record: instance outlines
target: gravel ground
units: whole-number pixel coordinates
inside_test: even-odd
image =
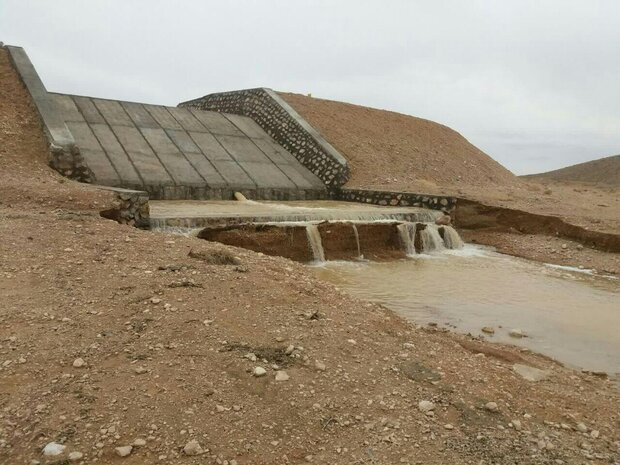
[[[418,329],[384,308],[349,297],[336,288],[312,277],[301,264],[195,239],[138,230],[100,218],[99,213],[111,200],[109,196],[59,177],[45,166],[45,145],[32,107],[0,50],[0,297],[0,464],[130,463],[294,464],[298,463],[363,464],[558,464],[611,463],[620,461],[619,389],[609,380],[596,374],[577,373],[539,355],[461,336],[433,327]],[[531,382],[515,371],[515,364],[537,368],[543,380]]]

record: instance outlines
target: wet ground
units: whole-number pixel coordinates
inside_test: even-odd
[[[382,303],[417,324],[435,323],[448,326],[459,332],[483,335],[491,341],[515,344],[548,355],[569,366],[608,373],[620,373],[620,279],[591,275],[586,271],[540,264],[495,253],[489,250],[468,245],[461,251],[449,251],[386,263],[360,262],[330,262],[313,268],[316,274],[358,297]],[[527,336],[519,339],[510,336],[509,331],[518,328]],[[494,335],[483,334],[481,327],[494,327]]]

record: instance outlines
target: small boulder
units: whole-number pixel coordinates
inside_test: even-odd
[[[116,454],[121,457],[125,457],[131,454],[132,450],[133,450],[133,446],[129,445],[125,446],[116,447],[115,450]]]
[[[281,370],[276,372],[275,379],[277,381],[288,381],[290,377],[289,376],[285,371],[284,371]]]
[[[262,377],[266,375],[267,371],[262,367],[258,366],[259,367],[255,367],[253,371],[253,375],[256,377]]]
[[[419,402],[418,406],[419,410],[425,413],[434,410],[435,406],[436,405],[432,402],[427,400],[423,400]]]
[[[203,454],[204,452],[197,440],[191,440],[184,446],[183,451],[185,455],[192,456]]]
[[[487,402],[485,405],[485,409],[488,411],[493,412],[497,412],[498,410],[498,406],[496,402]]]
[[[43,455],[46,456],[57,456],[62,454],[66,448],[66,446],[55,442],[49,442],[43,449]]]
[[[86,366],[86,362],[81,358],[76,358],[73,362],[73,364],[72,364],[74,368],[81,368]]]
[[[83,457],[83,453],[78,451],[72,451],[68,456],[69,461],[77,461],[82,459]]]
[[[525,336],[522,330],[520,329],[513,329],[509,331],[509,336],[513,337],[514,338],[522,338]]]

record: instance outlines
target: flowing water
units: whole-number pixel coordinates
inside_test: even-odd
[[[306,232],[309,244],[313,253],[313,257],[315,262],[325,262],[324,250],[322,245],[322,241],[320,233],[316,224],[310,223],[306,223]]]
[[[482,335],[481,328],[488,325],[495,328],[495,335],[486,337],[492,341],[515,344],[548,355],[572,367],[620,374],[620,280],[590,275],[567,267],[555,267],[513,258],[468,245],[462,250],[416,255],[406,260],[379,263],[367,262],[329,262],[313,268],[317,275],[358,297],[382,303],[417,324],[437,323],[446,325],[460,332]],[[528,337],[520,339],[511,338],[508,333],[513,328],[520,328]]]
[[[420,231],[420,235],[422,244],[422,250],[425,252],[440,251],[445,248],[443,240],[440,235],[437,227],[433,225],[429,225]]]

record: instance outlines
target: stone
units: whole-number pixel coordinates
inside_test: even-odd
[[[520,338],[524,337],[524,334],[521,329],[513,329],[509,331],[509,336],[513,337],[514,338]]]
[[[485,409],[488,411],[492,412],[496,412],[498,411],[498,407],[497,403],[493,402],[487,402],[485,405]]]
[[[586,433],[588,430],[587,426],[583,423],[578,423],[576,426],[576,427],[579,432]]]
[[[320,371],[325,371],[326,369],[326,365],[323,363],[319,361],[315,361],[315,368]]]
[[[294,351],[295,347],[294,345],[290,345],[286,348],[285,353],[287,355],[291,355]]]
[[[82,459],[83,457],[83,453],[78,451],[72,451],[68,456],[69,461],[77,461]]]
[[[455,427],[451,424],[445,424],[444,427],[444,429],[449,430],[453,430],[454,428]]]
[[[593,439],[597,439],[598,438],[600,434],[598,430],[592,430],[590,433],[590,437]]]
[[[253,371],[253,375],[256,377],[261,377],[266,375],[267,371],[262,367],[258,366],[259,367],[255,367]]]
[[[136,447],[141,447],[146,445],[146,440],[145,440],[141,438],[136,438],[132,444],[132,445]]]
[[[278,381],[288,381],[290,378],[288,374],[284,371],[277,371],[275,376],[275,380]]]
[[[190,456],[194,456],[199,455],[204,453],[203,449],[202,448],[197,440],[191,440],[184,446],[183,450],[184,454]]]
[[[136,374],[142,374],[147,373],[148,370],[145,368],[141,366],[139,366],[135,368],[134,371]]]
[[[253,362],[256,362],[258,360],[257,356],[253,353],[248,353],[243,357]]]
[[[526,365],[520,364],[513,364],[513,371],[520,375],[524,379],[531,382],[535,382],[543,380],[547,378],[550,374],[550,372]]]
[[[150,300],[151,303],[155,305],[159,304],[160,302],[161,304],[161,299],[154,297],[153,296]]]
[[[125,446],[120,446],[115,448],[115,451],[118,456],[123,457],[130,455],[133,449],[133,446],[129,445]]]
[[[495,329],[492,327],[486,326],[481,328],[482,332],[489,334],[493,334],[495,333]]]
[[[522,427],[520,420],[516,420],[516,419],[512,421],[512,424],[515,430],[517,431],[521,431]]]
[[[86,366],[86,362],[81,358],[76,358],[73,362],[73,367],[76,368],[81,368]]]
[[[418,409],[424,413],[429,412],[435,409],[435,405],[433,402],[426,400],[421,400],[418,405]]]
[[[46,456],[57,456],[62,454],[66,448],[66,446],[55,442],[49,442],[43,449],[43,455]]]

